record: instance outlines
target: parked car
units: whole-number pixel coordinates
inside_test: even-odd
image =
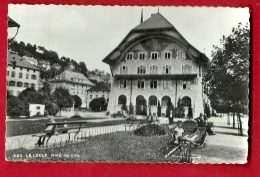
[[[127,117],[127,113],[124,111],[118,111],[118,112],[111,115],[112,118],[121,117],[126,118]]]

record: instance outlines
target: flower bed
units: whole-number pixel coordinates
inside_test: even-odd
[[[134,131],[134,134],[138,136],[160,136],[165,134],[165,130],[160,126],[156,124],[148,124],[143,126],[142,126],[138,128]]]

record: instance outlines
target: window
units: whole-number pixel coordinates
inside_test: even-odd
[[[29,84],[25,82],[24,85],[25,88],[28,88],[29,86]]]
[[[29,72],[29,69],[27,69],[27,72]]]
[[[140,74],[145,74],[146,72],[146,67],[141,66],[137,68],[137,73]]]
[[[35,84],[33,82],[31,85],[32,88],[35,88]]]
[[[151,59],[158,59],[159,53],[157,52],[151,52]]]
[[[35,70],[32,71],[35,73]]]
[[[145,53],[139,53],[139,58],[140,60],[144,60],[145,58]]]
[[[158,102],[156,97],[155,96],[151,96],[149,99],[149,105],[157,105],[157,101]]]
[[[13,81],[9,81],[9,86],[15,86],[15,82]]]
[[[128,67],[123,66],[121,67],[120,68],[120,74],[128,74]]]
[[[19,78],[22,78],[22,72],[19,72]]]
[[[202,68],[203,67],[199,66],[199,77],[202,77],[203,73],[202,75],[203,71]]]
[[[37,106],[36,109],[40,109],[40,106]]]
[[[178,52],[178,58],[183,59],[187,58],[186,57],[185,52]]]
[[[191,87],[190,86],[191,82],[189,81],[183,81],[183,89],[190,89]]]
[[[7,76],[9,76],[9,70],[7,73]]]
[[[182,73],[185,74],[191,74],[192,72],[192,66],[185,65],[187,66],[183,66],[182,69]]]
[[[92,99],[92,95],[90,95],[90,99]]]
[[[121,80],[120,83],[120,88],[126,88],[126,80]]]
[[[150,88],[155,89],[157,88],[157,81],[150,81]]]
[[[13,71],[12,70],[11,77],[15,77],[15,71]]]
[[[120,95],[118,98],[118,104],[126,104],[127,100],[126,96],[124,95]]]
[[[26,79],[29,79],[29,73],[26,73]]]
[[[158,72],[158,66],[154,66],[156,65],[150,67],[150,74],[157,74]]]
[[[144,81],[138,81],[138,88],[144,88]]]
[[[22,87],[23,83],[21,82],[17,82],[17,87]]]
[[[102,95],[103,98],[106,96]]]
[[[36,79],[36,75],[32,74],[34,75],[31,75],[31,79],[37,80]]]
[[[168,65],[164,66],[163,67],[163,73],[166,74],[170,74],[172,71],[172,67]]]
[[[22,68],[19,69],[22,70]]]
[[[168,80],[169,81],[165,80],[163,82],[163,89],[170,89],[170,85],[172,83]]]
[[[171,52],[164,52],[164,59],[170,59],[171,57]]]
[[[96,98],[98,98],[98,95],[96,95]]]
[[[133,58],[133,53],[127,53],[126,56],[126,60],[132,60]]]

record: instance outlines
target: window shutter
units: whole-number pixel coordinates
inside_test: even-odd
[[[172,72],[172,66],[170,66],[169,71],[170,75]]]
[[[192,71],[192,66],[189,66],[189,72],[191,75]]]
[[[124,74],[128,74],[128,67],[126,67],[126,73]]]
[[[163,67],[163,72],[161,73],[165,74],[166,67],[164,65]]]

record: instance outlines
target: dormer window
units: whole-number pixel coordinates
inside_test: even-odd
[[[168,52],[164,52],[164,59],[171,59],[171,52],[167,51]]]
[[[137,68],[137,73],[140,74],[145,74],[146,72],[146,67],[142,66],[141,66]]]
[[[135,54],[131,53],[127,53],[126,56],[126,60],[132,60],[133,59],[133,55]]]
[[[159,52],[151,52],[151,58],[149,59],[158,59],[159,57]]]
[[[139,60],[144,60],[145,59],[145,55],[147,55],[143,52],[140,52],[138,56],[139,56]]]
[[[186,57],[186,56],[185,52],[178,52],[178,58],[181,59],[185,59]]]

